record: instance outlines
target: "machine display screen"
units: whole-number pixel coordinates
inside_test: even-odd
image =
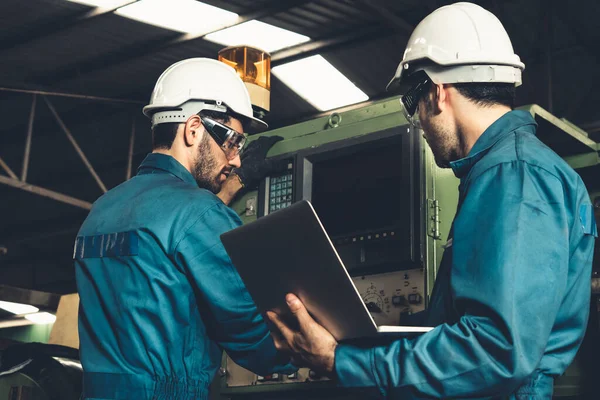
[[[342,156],[313,162],[312,181],[312,202],[327,232],[331,236],[358,234],[388,229],[407,225],[407,212],[410,207],[410,183],[403,177],[407,175],[403,170],[402,146],[400,141],[388,142],[379,146],[370,146]]]

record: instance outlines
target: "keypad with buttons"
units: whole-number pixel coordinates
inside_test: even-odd
[[[291,205],[292,203],[292,174],[291,173],[281,176],[270,178],[269,212],[273,212]]]

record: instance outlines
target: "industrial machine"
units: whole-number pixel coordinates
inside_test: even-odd
[[[458,182],[451,170],[438,168],[420,131],[413,129],[404,118],[397,97],[348,111],[336,113],[269,132],[285,138],[272,149],[269,156],[278,161],[278,170],[263,181],[258,190],[246,194],[232,205],[246,223],[286,207],[302,199],[310,200],[313,204],[376,323],[393,325],[426,308],[457,204]],[[219,377],[221,397],[251,399],[339,398],[350,399],[369,399],[368,393],[344,392],[313,371],[305,369],[288,376],[258,376],[242,368],[225,355]],[[536,105],[522,108],[532,113],[540,127],[540,138],[582,173],[590,192],[600,197],[600,184],[597,180],[600,161],[597,144],[588,138],[586,133],[564,120],[560,120]],[[556,396],[573,396],[581,394],[584,379],[580,362],[576,362],[556,384]],[[264,251],[268,251],[269,244],[265,243]]]
[[[277,161],[278,169],[263,181],[257,191],[249,193],[232,205],[246,223],[303,199],[311,201],[356,285],[367,307],[378,324],[397,325],[411,315],[425,309],[456,205],[458,181],[451,172],[438,169],[420,132],[411,127],[403,117],[398,98],[375,103],[362,108],[334,114],[270,132],[285,137],[268,155]],[[310,399],[324,394],[331,382],[306,368],[288,376],[258,376],[238,366],[226,356],[223,364],[221,393],[228,396],[253,395],[263,398],[282,391],[304,393],[317,390]],[[357,396],[364,400],[364,393]]]

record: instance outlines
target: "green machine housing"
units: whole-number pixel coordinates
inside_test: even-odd
[[[410,127],[403,115],[398,98],[393,98],[267,132],[262,135],[279,135],[285,139],[273,147],[268,156],[277,160],[278,169],[263,181],[258,190],[247,193],[233,203],[232,207],[246,223],[303,199],[310,200],[376,322],[397,325],[406,315],[426,309],[458,201],[458,180],[449,169],[438,168],[421,132]],[[366,399],[369,393],[346,392],[312,371],[304,369],[290,376],[258,376],[240,367],[225,355],[216,384],[215,398],[270,399],[294,399],[299,398],[322,399]],[[593,198],[600,196],[600,148],[586,133],[567,121],[555,117],[537,105],[522,107],[533,115],[539,124],[539,138],[571,164],[582,176]],[[585,390],[587,368],[579,355],[567,373],[556,382],[555,396],[575,396]],[[587,341],[594,342],[597,335],[597,317],[596,326],[590,325]],[[268,242],[261,251],[268,251]]]

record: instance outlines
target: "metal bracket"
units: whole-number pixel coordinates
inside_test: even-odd
[[[431,237],[436,240],[441,240],[440,225],[440,212],[439,201],[434,199],[427,199],[428,213],[428,230],[427,235]]]
[[[257,197],[252,197],[246,200],[245,216],[252,216],[256,215],[257,205]]]

